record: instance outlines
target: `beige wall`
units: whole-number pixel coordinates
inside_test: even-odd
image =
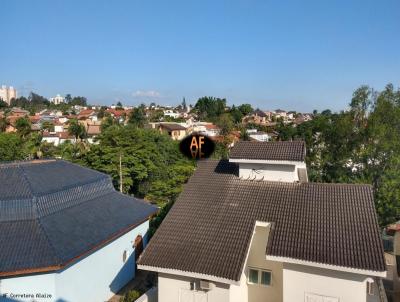
[[[230,296],[229,285],[227,284],[212,282],[216,285],[212,290],[206,291],[198,290],[194,291],[190,291],[190,282],[195,281],[200,281],[193,278],[181,276],[164,274],[165,273],[158,273],[158,302],[191,302],[196,301],[219,302],[230,302]],[[190,296],[194,297],[192,296],[197,294],[197,297],[202,297],[204,299],[190,300]],[[184,299],[185,296],[188,299]]]
[[[282,277],[283,267],[282,263],[273,261],[266,260],[266,246],[270,229],[270,227],[256,226],[254,236],[251,245],[245,271],[246,282],[247,282],[248,270],[249,267],[266,270],[272,272],[271,278],[272,278],[270,286],[248,284],[248,302],[280,302],[283,300],[282,296],[283,292],[282,283],[283,275]]]
[[[239,177],[252,179],[256,176],[256,179],[261,179],[269,181],[273,181],[294,182],[299,180],[297,170],[296,168],[305,167],[305,164],[303,165],[299,163],[299,165],[267,164],[243,163],[239,163]],[[253,171],[257,169],[257,173]]]
[[[328,297],[320,300],[323,302],[327,301],[331,302],[356,302],[377,301],[378,292],[375,290],[376,297],[367,297],[366,288],[366,283],[368,276],[366,276],[350,273],[324,269],[307,266],[285,263],[283,269],[283,281],[284,285],[283,298],[283,302],[305,302],[307,293],[319,297]],[[312,301],[320,301],[317,299]]]

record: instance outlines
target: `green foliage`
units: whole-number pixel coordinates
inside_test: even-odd
[[[72,135],[77,139],[82,139],[86,137],[86,130],[84,126],[76,119],[71,119],[69,122],[69,126],[68,131],[70,135]]]
[[[9,124],[9,122],[8,122],[6,117],[4,116],[2,117],[0,117],[0,132],[5,132],[7,127]]]
[[[134,125],[129,125],[124,127],[116,126],[111,126],[99,136],[99,144],[91,146],[90,150],[83,156],[78,159],[81,163],[97,170],[102,171],[112,176],[115,187],[119,189],[119,159],[121,155],[123,182],[123,192],[133,194],[138,197],[145,198],[160,205],[175,199],[181,190],[181,186],[188,178],[194,170],[194,163],[185,158],[180,152],[178,146],[178,142],[174,141],[168,136],[151,129],[146,129],[138,128]]]
[[[163,110],[159,110],[161,109],[157,110],[152,110],[150,116],[149,121],[152,122],[160,122],[164,120],[165,118],[164,119],[164,114]]]
[[[328,109],[320,113],[315,112],[314,119],[295,127],[281,123],[276,127],[281,140],[302,139],[306,141],[307,149],[306,158],[310,181],[326,182],[368,183],[372,185],[375,193],[376,208],[379,215],[379,221],[383,225],[400,219],[400,196],[399,192],[400,180],[399,168],[400,152],[400,90],[395,91],[392,85],[388,85],[380,94],[365,86],[361,87],[354,92],[350,105],[350,110],[345,112],[333,113]]]
[[[26,154],[24,146],[24,142],[20,136],[15,133],[0,133],[0,161],[8,161],[21,160],[25,158],[26,158],[27,154]]]
[[[230,111],[230,114],[235,124],[241,123],[242,119],[244,116],[242,112],[236,107],[233,105]]]
[[[134,109],[131,113],[128,120],[128,123],[137,127],[143,128],[147,120],[145,109],[145,105],[143,104],[142,103],[139,107]]]
[[[233,130],[234,126],[232,118],[230,114],[223,114],[216,120],[216,124],[221,130],[220,134],[224,136],[228,135],[232,130]]]
[[[24,137],[28,135],[31,131],[31,124],[28,118],[24,117],[20,117],[22,118],[18,118],[15,123],[15,127],[17,130],[18,134],[19,134]]]
[[[226,99],[222,99],[213,97],[201,97],[203,98],[199,98],[195,106],[195,109],[200,119],[205,120],[209,120],[220,116],[221,114],[225,112],[226,103]]]
[[[254,110],[250,104],[243,104],[239,106],[238,109],[242,114],[244,116],[248,115],[254,111]]]
[[[7,108],[8,106],[8,104],[4,101],[2,100],[4,99],[0,98],[0,108]]]
[[[82,106],[84,106],[82,107],[87,106],[87,101],[86,97],[79,96],[73,97],[71,101],[68,103],[73,106],[75,105]]]
[[[130,290],[125,294],[121,300],[121,302],[133,302],[137,300],[140,296],[140,292],[136,290]]]
[[[44,121],[42,124],[42,129],[45,130],[50,131],[48,132],[53,132],[54,130],[54,123],[50,121]]]

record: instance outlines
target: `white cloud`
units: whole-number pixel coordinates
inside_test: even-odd
[[[141,90],[136,90],[132,95],[135,97],[144,97],[157,98],[161,96],[159,92],[152,90],[145,91]]]

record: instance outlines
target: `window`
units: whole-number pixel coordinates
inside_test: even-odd
[[[248,283],[251,284],[256,284],[266,286],[270,286],[271,284],[272,275],[271,271],[267,271],[253,268],[249,268],[248,271]]]
[[[254,269],[249,269],[249,275],[248,279],[249,283],[258,284],[258,279],[259,271]]]
[[[267,286],[271,284],[271,272],[265,271],[261,271],[261,284],[263,285],[267,285]]]

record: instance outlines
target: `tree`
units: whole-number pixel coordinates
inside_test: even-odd
[[[163,110],[152,110],[150,116],[150,122],[159,122],[163,121],[164,117],[164,113]]]
[[[128,123],[129,123],[137,127],[143,128],[147,120],[145,109],[145,105],[143,104],[136,108],[134,108],[129,117]]]
[[[185,97],[183,97],[183,100],[181,106],[182,104],[182,109],[184,110],[188,109],[187,108]]]
[[[237,124],[238,124],[242,122],[243,114],[239,109],[240,108],[238,108],[233,105],[230,111],[230,113],[234,122]]]
[[[27,154],[24,152],[25,150],[23,146],[23,141],[21,137],[14,133],[0,133],[0,161],[8,161],[21,160],[25,158]]]
[[[65,98],[65,102],[68,104],[71,103],[72,99],[72,98],[71,94],[66,94]]]
[[[50,121],[44,121],[42,124],[42,129],[45,130],[50,131],[48,132],[53,132],[54,130],[54,123]]]
[[[221,130],[220,134],[224,136],[226,136],[230,134],[234,127],[233,121],[231,115],[227,114],[224,114],[220,116],[220,117],[217,121],[217,125]]]
[[[241,112],[243,116],[247,116],[248,115],[254,111],[251,105],[249,104],[243,104],[238,107],[238,108],[240,112]]]
[[[195,106],[195,110],[196,110],[200,119],[206,119],[208,120],[213,119],[220,116],[221,114],[225,112],[226,103],[226,99],[222,99],[213,97],[201,97],[203,98],[199,98]]]
[[[6,116],[2,116],[1,118],[0,116],[0,132],[5,132],[9,123]]]
[[[145,198],[159,205],[163,205],[171,201],[175,200],[182,189],[182,184],[186,181],[193,171],[194,167],[194,163],[183,156],[179,151],[178,142],[174,141],[167,135],[152,129],[145,129],[139,128],[134,125],[129,125],[122,127],[113,126],[106,129],[99,137],[99,144],[91,146],[90,150],[78,159],[82,164],[111,175],[115,187],[119,188],[120,175],[119,162],[121,154],[122,167],[123,191],[127,193],[133,194],[138,197]]]
[[[15,128],[16,128],[18,133],[23,137],[26,137],[31,131],[31,124],[28,118],[24,117],[20,117],[22,118],[18,118],[15,123]]]
[[[76,119],[71,119],[69,122],[69,126],[68,130],[69,134],[74,136],[76,139],[77,140],[81,140],[86,137],[86,130],[84,126]]]
[[[76,96],[75,98],[74,96],[70,102],[71,105],[73,106],[77,105],[80,106],[87,106],[87,99],[84,97],[80,96]]]
[[[4,102],[2,98],[0,98],[0,108],[7,108],[8,107],[8,103],[5,102],[5,100]]]
[[[121,102],[119,101],[118,101],[116,106],[116,110],[123,110],[123,106]]]

